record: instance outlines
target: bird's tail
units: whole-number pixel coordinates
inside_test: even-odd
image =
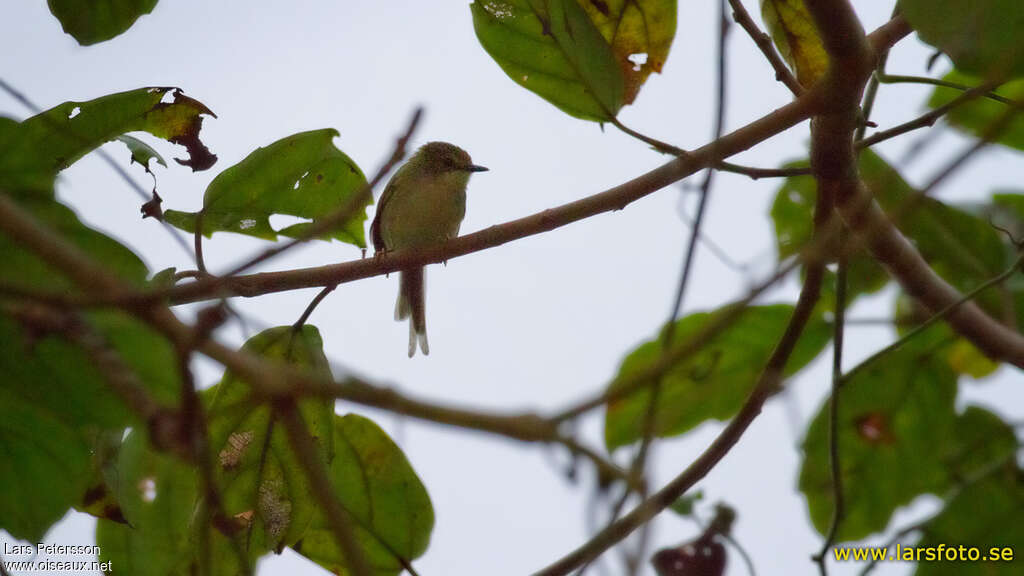
[[[425,310],[425,269],[421,267],[404,270],[400,273],[400,283],[398,299],[396,303],[395,318],[400,321],[409,318],[409,341],[408,354],[410,358],[414,355],[418,344],[424,355],[429,355],[429,348],[426,331]]]

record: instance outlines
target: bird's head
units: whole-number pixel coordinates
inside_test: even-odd
[[[460,172],[466,173],[488,171],[486,167],[474,165],[471,158],[467,152],[457,146],[443,142],[431,142],[421,146],[410,161],[419,164],[431,172],[437,173]]]

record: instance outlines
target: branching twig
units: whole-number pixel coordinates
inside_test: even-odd
[[[337,285],[328,285],[321,290],[312,300],[300,316],[293,326],[293,331],[297,332],[300,331],[318,305],[332,292],[337,288]]]
[[[932,85],[936,86],[949,88],[962,91],[969,91],[975,89],[969,86],[945,80],[928,77],[901,75],[891,75],[882,73],[877,76],[879,82],[886,84],[907,83]],[[981,93],[982,97],[1004,104],[1013,104],[1013,100],[1000,95],[994,92],[996,87],[994,86]]]

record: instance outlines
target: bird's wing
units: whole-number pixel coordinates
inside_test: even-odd
[[[403,164],[395,173],[389,181],[378,202],[375,216],[370,228],[371,240],[374,246],[375,252],[381,252],[387,249],[384,242],[381,227],[382,214],[385,212],[386,206],[394,194],[396,186],[396,182],[404,178],[407,164]]]

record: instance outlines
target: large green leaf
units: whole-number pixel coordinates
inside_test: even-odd
[[[994,75],[1019,76],[1024,75],[1024,44],[1020,40],[1019,34],[1024,25],[1024,5],[1017,0],[899,0],[899,9],[923,41],[940,49],[951,58],[959,69],[980,76]]]
[[[956,417],[953,406],[956,393],[956,376],[940,354],[948,343],[945,330],[928,330],[884,358],[857,373],[842,387],[836,429],[846,513],[837,535],[837,542],[856,540],[885,529],[893,512],[923,493],[940,493],[948,486],[949,472],[940,447],[955,437]],[[823,534],[828,530],[834,507],[829,460],[829,409],[826,403],[812,422],[804,442],[805,458],[801,469],[799,487],[806,497],[812,524]]]
[[[1008,105],[988,98],[978,98],[955,107],[946,116],[949,123],[958,129],[978,137],[984,135],[1011,110]],[[1024,115],[1017,113],[1002,132],[993,141],[1018,150],[1024,150]],[[953,88],[936,87],[927,104],[933,108],[943,106],[961,95],[962,91]],[[1007,83],[995,90],[995,94],[1017,101],[1024,100],[1024,80],[1017,80]],[[954,70],[945,76],[943,80],[967,86],[976,86],[984,83],[983,79]]]
[[[226,515],[244,519],[245,542],[251,556],[256,557],[270,550],[280,551],[284,546],[292,545],[305,535],[318,505],[312,498],[305,472],[292,450],[286,432],[277,420],[271,406],[254,400],[249,385],[227,372],[217,388],[208,411],[210,451],[217,456],[216,475]],[[297,333],[290,327],[276,327],[263,331],[246,342],[243,351],[304,368],[330,378],[330,372],[317,328],[306,325]],[[333,455],[333,400],[310,399],[299,403],[299,411],[316,442],[325,465]]]
[[[750,307],[729,328],[703,345],[699,352],[673,366],[662,378],[660,395],[655,414],[656,434],[663,437],[679,435],[710,419],[726,420],[737,412],[752,389],[792,315],[793,306],[779,305]],[[609,450],[637,441],[643,437],[644,423],[650,396],[650,387],[609,403],[605,417],[605,443]],[[825,346],[831,335],[830,326],[819,317],[814,317],[809,323],[787,365],[786,374],[791,375],[811,361]],[[662,354],[661,338],[656,337],[635,348],[623,361],[610,389],[657,364]],[[724,308],[713,312],[692,314],[677,321],[674,336],[674,344],[683,343]]]
[[[186,147],[189,158],[176,160],[196,170],[206,170],[217,160],[198,138],[203,115],[214,115],[205,105],[185,95],[177,88],[143,88],[127,92],[113,94],[85,102],[67,102],[18,123],[5,119],[0,120],[0,188],[12,192],[50,192],[56,174],[102,144],[128,132],[143,131]]]
[[[813,21],[802,0],[761,0],[762,17],[775,44],[792,69],[796,72],[796,76],[801,85],[810,88],[828,69],[828,58]]]
[[[90,45],[116,37],[130,28],[140,16],[151,13],[158,0],[48,0],[50,11],[61,23],[64,31],[72,36],[82,45]]]
[[[0,403],[3,407],[3,414],[0,418],[0,527],[16,538],[38,543],[51,524],[59,520],[72,505],[78,502],[86,488],[89,475],[89,448],[79,433],[55,413],[42,406],[28,402],[0,386]],[[0,340],[6,348],[8,342]]]
[[[281,235],[294,237],[301,234],[309,227],[308,223],[295,224],[280,230],[273,230],[269,219],[271,215],[280,214],[306,218],[314,222],[340,208],[365,189],[366,179],[356,163],[334,145],[332,140],[339,135],[335,129],[322,129],[293,135],[257,149],[239,163],[227,169],[216,177],[206,190],[202,212],[194,213],[166,210],[166,221],[189,232],[195,232],[197,218],[201,215],[203,233],[208,236],[217,231],[228,231],[272,240]],[[367,195],[366,202],[357,208],[349,220],[322,238],[335,239],[365,247],[364,223],[366,219],[365,207],[373,200]]]
[[[331,464],[330,472],[338,497],[356,524],[355,535],[375,576],[395,576],[427,549],[434,521],[433,508],[425,488],[400,449],[375,423],[361,416],[349,414],[343,417],[336,417],[334,423],[335,457]],[[347,565],[325,518],[319,515],[304,538],[294,546],[297,551],[335,574],[348,574]]]
[[[576,0],[476,0],[471,6],[475,30],[480,43],[511,79],[573,116],[602,122],[612,120],[627,101],[626,80],[620,61],[602,33]],[[665,26],[669,22],[657,22],[656,26]]]

